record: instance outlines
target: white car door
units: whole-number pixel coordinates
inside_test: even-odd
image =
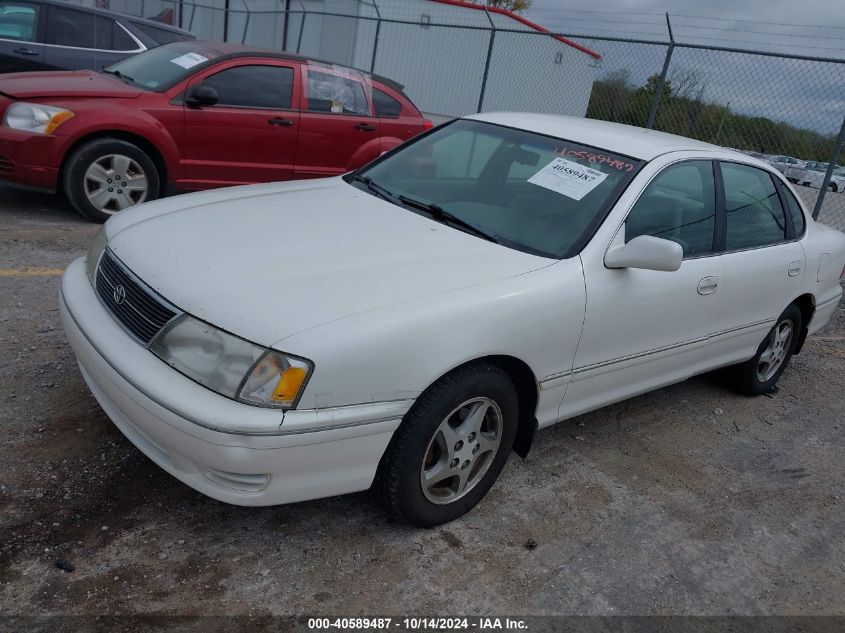
[[[718,237],[716,230],[717,191],[715,165],[711,160],[687,160],[668,165],[654,177],[631,208],[624,223],[609,245],[605,242],[591,252],[583,252],[587,301],[586,316],[569,386],[559,412],[559,418],[569,417],[689,377],[708,363],[707,349],[709,334],[725,327],[727,317],[721,297],[722,261],[716,250]],[[669,272],[635,269],[610,269],[604,266],[603,255],[608,246],[629,241],[639,235],[650,235],[679,242],[685,251],[680,270]]]
[[[724,364],[750,358],[784,309],[801,294],[805,263],[804,251],[796,236],[789,211],[784,209],[787,194],[792,195],[783,184],[779,193],[774,177],[764,170],[747,164],[720,162],[720,169],[724,186],[725,208],[725,238],[723,260],[724,270],[719,292],[729,308],[730,324],[726,331],[712,338],[712,352]]]

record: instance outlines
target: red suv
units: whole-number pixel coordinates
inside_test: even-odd
[[[230,44],[179,41],[125,59],[99,73],[90,71],[22,73],[0,76],[0,179],[25,187],[63,191],[78,211],[92,220],[103,221],[121,209],[165,194],[239,184],[339,175],[360,166],[431,126],[402,90],[402,86],[386,78],[296,56]]]

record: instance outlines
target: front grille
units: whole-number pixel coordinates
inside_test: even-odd
[[[101,258],[96,272],[96,289],[100,298],[118,322],[143,344],[148,344],[155,336],[177,313],[169,307],[123,265],[110,250],[106,249]]]
[[[13,171],[14,167],[14,162],[9,158],[3,155],[0,155],[0,172],[9,173]]]

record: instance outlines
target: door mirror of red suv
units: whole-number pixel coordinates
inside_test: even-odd
[[[214,105],[218,102],[218,93],[213,87],[200,84],[189,89],[188,93],[185,100],[186,105],[193,107],[209,106]]]

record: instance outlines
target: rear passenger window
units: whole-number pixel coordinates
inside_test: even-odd
[[[789,191],[785,185],[781,185],[789,210],[793,224],[794,236],[799,239],[804,233],[806,228],[806,221],[803,212],[799,203],[793,194]]]
[[[111,50],[120,51],[130,51],[139,49],[139,45],[130,36],[123,27],[116,22],[113,22],[113,37]]]
[[[145,23],[131,22],[134,26],[153,39],[160,45],[176,42],[190,40],[194,38],[192,36],[167,29],[154,27]]]
[[[373,88],[373,99],[376,116],[382,118],[397,118],[400,116],[402,109],[401,103],[386,93],[376,88]]]
[[[0,38],[27,41],[35,41],[38,21],[38,6],[33,4],[14,2],[0,2]]]
[[[670,166],[660,173],[646,188],[628,215],[625,225],[625,238],[627,242],[640,235],[648,235],[674,241],[682,245],[685,257],[713,252],[713,245],[716,209],[715,200],[715,187],[711,161],[689,161]]]
[[[750,166],[733,163],[720,163],[724,183],[726,210],[726,250],[734,250],[768,245],[784,241],[786,236],[786,221],[772,177],[766,172]]]
[[[308,69],[308,111],[322,112],[370,116],[370,109],[367,101],[362,83],[353,79],[329,73]]]
[[[293,78],[293,69],[288,67],[251,65],[226,69],[203,80],[203,85],[211,87],[218,92],[218,105],[224,106],[266,108],[275,109],[288,109],[291,105]]]
[[[114,34],[118,27],[113,20],[98,15],[57,6],[50,6],[46,35],[47,44],[89,49],[114,50]]]

